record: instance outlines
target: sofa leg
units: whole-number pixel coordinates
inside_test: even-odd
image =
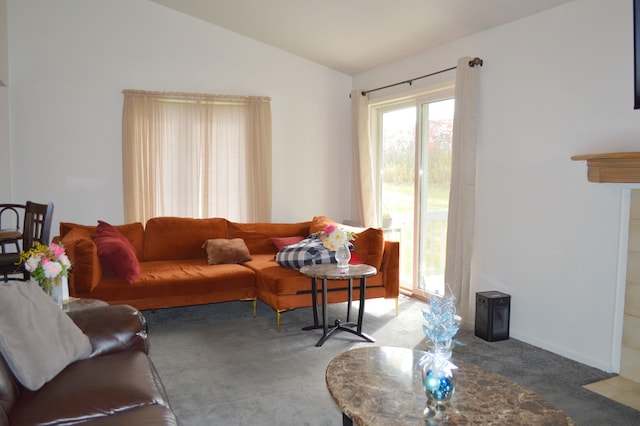
[[[276,315],[277,331],[280,332],[281,317],[281,313],[286,312],[294,309],[276,309]]]
[[[257,298],[248,298],[246,299],[239,299],[242,301],[252,301],[253,309],[253,314],[254,320],[257,316]]]
[[[396,317],[400,316],[399,315],[399,297],[396,297],[395,300],[396,313]]]

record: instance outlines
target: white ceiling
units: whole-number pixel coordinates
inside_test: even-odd
[[[489,29],[569,2],[574,0],[315,0],[150,0],[160,4],[195,17],[350,75],[356,74],[462,37]]]

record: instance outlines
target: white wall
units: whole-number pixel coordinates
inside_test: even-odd
[[[466,38],[354,77],[354,87],[365,88],[377,87],[453,66],[460,56],[479,56],[485,60],[480,75],[480,108],[477,156],[477,204],[471,293],[495,289],[512,295],[511,336],[610,372],[616,366],[615,353],[619,342],[612,337],[617,314],[614,310],[617,273],[621,189],[613,185],[587,183],[586,164],[569,160],[575,154],[640,150],[640,111],[633,111],[633,57],[632,2],[625,0],[578,0],[555,9]]]
[[[449,67],[461,56],[481,56],[486,63],[481,71],[476,230],[471,291],[500,290],[512,295],[511,336],[606,370],[613,369],[613,329],[621,197],[619,186],[587,183],[585,164],[570,161],[570,155],[596,152],[640,150],[640,111],[633,110],[631,1],[576,0],[570,4],[431,50],[356,76],[352,87],[369,89]],[[102,219],[118,223],[123,220],[120,137],[122,88],[272,96],[274,154],[274,221],[306,220],[318,213],[338,218],[351,217],[349,194],[341,189],[350,187],[350,77],[143,0],[59,0],[55,2],[8,0],[10,89],[9,100],[14,199],[53,200],[56,204],[55,223],[62,220],[89,223]],[[438,79],[427,79],[413,86],[431,83]],[[3,168],[0,180],[10,179]]]
[[[11,165],[10,137],[9,128],[8,87],[0,87],[0,199],[2,203],[14,202],[12,195],[10,175]]]
[[[0,0],[0,86],[6,86],[8,83],[8,41],[7,18],[7,4],[6,0]]]
[[[14,170],[13,191],[17,200],[53,201],[55,205],[54,224],[56,232],[59,220],[93,224],[99,219],[120,223],[124,220],[121,169],[121,133],[122,89],[133,89],[266,96],[272,97],[273,137],[273,221],[310,220],[313,215],[324,214],[337,218],[350,217],[350,104],[351,77],[145,0],[60,0],[53,2],[30,0],[8,0],[9,33],[11,137]],[[0,179],[7,179],[6,172],[1,170]]]
[[[0,0],[0,170],[10,170],[10,156],[9,121],[8,90],[6,86],[8,83],[8,29],[6,0]],[[0,198],[1,202],[13,202],[11,195],[11,181],[7,176],[0,173]]]

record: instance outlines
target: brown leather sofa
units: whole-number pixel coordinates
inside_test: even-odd
[[[0,425],[36,425],[79,424],[104,425],[179,425],[178,420],[170,407],[165,390],[158,374],[148,354],[148,344],[145,319],[139,311],[129,306],[122,305],[91,308],[69,313],[70,317],[89,338],[92,346],[92,352],[89,358],[71,363],[50,381],[36,391],[25,389],[16,379],[0,355]]]
[[[140,270],[139,276],[130,283],[103,270],[95,241],[97,227],[64,222],[60,224],[60,238],[73,265],[69,280],[69,289],[72,296],[99,299],[112,304],[129,304],[141,310],[241,300],[254,300],[254,316],[256,298],[264,302],[276,311],[278,328],[282,311],[312,306],[311,281],[296,270],[280,266],[275,260],[277,249],[271,239],[296,236],[304,237],[321,230],[334,221],[324,216],[316,216],[311,221],[295,223],[235,223],[222,218],[195,219],[172,217],[161,217],[149,219],[146,224],[136,223],[114,226],[134,247]],[[397,300],[399,293],[399,242],[385,241],[382,228],[360,229],[354,244],[356,257],[362,262],[374,266],[379,270],[376,275],[367,279],[366,298],[389,298]],[[203,242],[209,239],[237,239],[243,240],[251,255],[251,260],[247,262],[209,265]],[[330,281],[329,303],[345,302],[349,299],[344,281]],[[353,296],[356,301],[360,294],[356,288]]]

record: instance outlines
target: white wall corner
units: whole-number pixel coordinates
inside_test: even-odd
[[[614,302],[614,313],[611,351],[610,360],[612,372],[619,373],[621,364],[622,339],[624,318],[625,294],[627,278],[627,266],[628,250],[631,188],[621,188],[620,207],[618,258],[616,276],[616,280]]]

